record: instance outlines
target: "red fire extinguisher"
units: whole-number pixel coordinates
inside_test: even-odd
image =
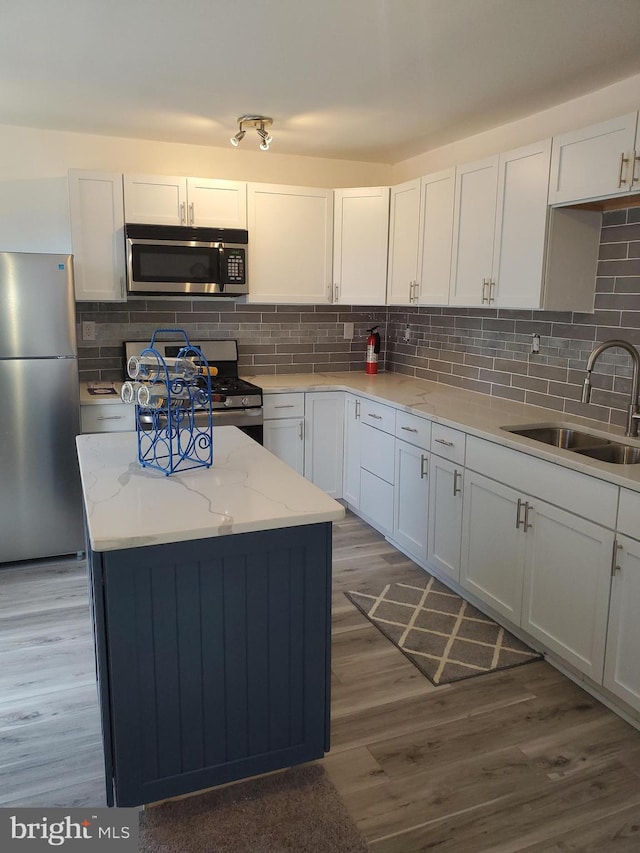
[[[378,326],[374,326],[369,330],[369,335],[367,339],[366,352],[366,361],[365,370],[366,374],[377,374],[378,370],[378,355],[380,351],[380,334],[377,332]]]

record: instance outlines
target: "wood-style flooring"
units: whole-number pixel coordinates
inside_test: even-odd
[[[344,597],[344,590],[374,588],[391,580],[412,579],[420,570],[364,523],[350,514],[334,526],[332,750],[322,762],[374,853],[409,853],[422,850],[443,853],[606,851],[640,851],[640,733],[547,664],[539,662],[436,688]],[[0,570],[0,807],[105,805],[101,744],[84,563],[73,560]]]

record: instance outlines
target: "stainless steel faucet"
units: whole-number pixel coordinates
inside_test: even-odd
[[[586,367],[587,373],[583,387],[582,402],[587,404],[590,400],[591,390],[591,374],[598,357],[606,350],[612,348],[620,348],[626,350],[632,358],[633,365],[632,386],[630,396],[625,436],[637,438],[640,415],[638,399],[640,395],[640,355],[637,349],[627,341],[614,339],[603,342],[594,348],[588,358]]]

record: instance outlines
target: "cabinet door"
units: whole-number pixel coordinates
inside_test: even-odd
[[[635,112],[585,128],[556,136],[553,140],[549,197],[549,204],[560,204],[607,196],[621,195],[632,189],[633,164],[633,154],[636,130],[637,113]]]
[[[490,288],[490,303],[500,307],[525,308],[539,308],[541,303],[544,257],[548,209],[547,202],[551,143],[549,139],[542,142],[500,155],[492,281]]]
[[[572,665],[598,683],[602,683],[602,678],[609,603],[613,533],[589,521],[535,499],[527,498],[529,502],[526,516],[528,524],[526,536],[525,577],[521,626]]]
[[[248,224],[251,242],[249,263],[250,287],[249,302],[301,303],[326,303],[332,300],[332,241],[333,199],[332,190],[259,184],[248,184]]]
[[[456,171],[456,181],[450,303],[458,305],[480,305],[488,301],[489,282],[492,272],[498,165],[499,157],[495,157],[458,167]]]
[[[344,452],[343,475],[343,498],[355,510],[359,509],[360,503],[360,470],[361,464],[360,441],[360,430],[361,426],[360,415],[361,400],[354,395],[349,394],[345,396],[344,421]]]
[[[463,495],[463,468],[446,459],[431,453],[429,469],[429,513],[427,562],[457,582],[460,578],[460,567]]]
[[[319,392],[305,394],[305,449],[304,469],[306,478],[333,498],[342,498],[343,462],[344,403],[344,394],[340,392]]]
[[[393,538],[405,552],[422,562],[426,562],[427,552],[428,512],[429,494],[429,453],[403,441],[396,440],[395,449],[394,517],[393,530]]]
[[[604,675],[604,686],[633,707],[640,710],[640,620],[638,616],[640,609],[640,543],[625,536],[619,536],[617,542],[618,546],[612,583],[609,622]]]
[[[334,191],[334,222],[333,271],[334,301],[343,304],[385,305],[389,216],[389,187],[369,187],[360,189],[340,189]]]
[[[186,178],[173,176],[135,175],[124,175],[125,218],[127,223],[187,225],[187,203]]]
[[[121,173],[108,173],[78,170],[69,170],[69,181],[70,221],[74,262],[75,295],[77,301],[125,301],[124,215],[122,177]]]
[[[419,261],[418,275],[419,287],[417,296],[419,304],[438,305],[448,305],[451,263],[455,186],[455,170],[453,168],[421,178],[420,222],[418,255]]]
[[[304,419],[298,418],[287,418],[271,421],[265,421],[263,425],[263,441],[264,447],[286,463],[300,474],[304,476]]]
[[[391,536],[393,532],[393,513],[394,491],[393,485],[362,467],[360,473],[361,480],[360,489],[360,514],[368,523],[385,536]]]
[[[246,196],[246,183],[229,181],[197,178],[187,178],[188,224],[200,227],[225,227],[246,229],[247,225]]]
[[[387,303],[407,305],[414,301],[417,284],[418,241],[419,229],[420,201],[420,178],[391,188],[390,201],[389,258],[387,278]]]
[[[462,548],[461,555],[461,585],[486,603],[497,612],[517,625],[520,620],[522,597],[525,537],[521,527],[516,527],[519,494],[515,490],[470,471],[466,469],[464,484]]]

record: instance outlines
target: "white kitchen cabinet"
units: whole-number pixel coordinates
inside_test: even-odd
[[[263,424],[263,446],[300,474],[304,476],[304,434],[305,424],[304,417],[285,417],[273,420],[265,420]]]
[[[393,526],[393,539],[405,553],[424,564],[427,557],[428,510],[429,498],[429,453],[424,448],[396,439],[395,446],[394,499]]]
[[[612,531],[539,500],[525,497],[528,503],[526,515],[525,553],[524,584],[521,627],[568,663],[597,682],[602,684],[611,574],[611,559],[614,535]]]
[[[360,512],[363,518],[388,537],[393,533],[395,458],[395,439],[392,433],[386,432],[379,427],[382,421],[373,426],[363,418],[366,414],[377,413],[377,409],[389,409],[395,417],[395,411],[389,407],[363,399],[361,408],[360,451]]]
[[[518,626],[520,620],[524,572],[525,540],[521,530],[522,520],[516,528],[516,522],[522,515],[521,495],[513,489],[467,469],[464,478],[463,523],[460,582],[463,587],[485,602],[495,611]]]
[[[342,498],[343,470],[344,406],[344,392],[312,392],[305,394],[305,447],[304,470],[305,477],[333,498]]]
[[[457,168],[450,297],[450,303],[460,305],[493,305],[497,307],[540,308],[542,298],[547,218],[547,200],[551,140],[544,141]]]
[[[571,131],[554,137],[549,188],[549,204],[564,204],[605,197],[612,197],[638,191],[640,178],[640,164],[635,158],[640,155],[640,146],[637,135],[638,113],[634,112],[575,131]]]
[[[455,189],[455,168],[442,171],[421,178],[420,215],[418,250],[418,269],[417,274],[418,286],[414,291],[414,301],[420,304],[431,305],[446,305],[449,301]]]
[[[462,529],[463,487],[464,469],[461,465],[439,456],[432,452],[430,457],[429,472],[429,504],[427,548],[427,563],[458,583],[460,579],[460,568]]]
[[[333,284],[333,302],[341,304],[385,305],[389,219],[389,187],[367,187],[334,190]]]
[[[391,187],[390,197],[389,248],[387,279],[387,304],[408,305],[415,301],[418,284],[418,255],[421,183],[419,178]]]
[[[332,298],[333,190],[326,189],[260,184],[248,184],[248,227],[250,235],[249,273],[251,282],[248,302],[328,304]]]
[[[81,404],[80,409],[82,433],[115,432],[136,430],[135,418],[136,406],[118,402],[97,402],[89,404]]]
[[[116,173],[78,170],[70,170],[68,175],[71,235],[74,264],[75,297],[77,301],[113,302],[126,300],[125,286],[124,215],[122,173]]]
[[[187,225],[199,227],[226,227],[247,229],[246,183],[212,179],[172,176],[139,175],[125,174],[124,179],[125,210],[127,223],[178,225]]]
[[[361,457],[360,440],[361,419],[360,421],[361,401],[359,397],[346,393],[344,403],[344,411],[343,498],[353,510],[358,510],[360,506],[360,461]]]
[[[620,534],[617,538],[614,562],[603,686],[636,710],[640,710],[640,621],[638,614],[640,607],[640,542]],[[638,525],[636,520],[636,537],[638,534]]]

